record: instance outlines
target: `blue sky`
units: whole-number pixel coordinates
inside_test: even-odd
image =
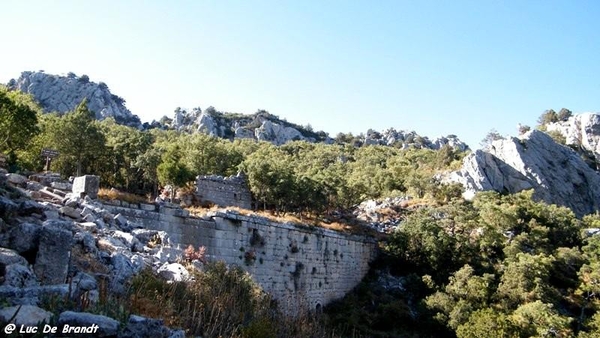
[[[568,108],[576,113],[600,110],[600,2],[596,1],[195,1],[172,1],[12,1],[3,3],[0,17],[4,30],[0,60],[0,82],[5,83],[25,70],[44,70],[48,73],[89,75],[92,81],[107,83],[112,92],[126,99],[128,108],[144,121],[172,115],[175,108],[214,107],[222,111],[250,113],[263,109],[295,123],[308,124],[333,136],[339,132],[361,133],[370,128],[381,130],[389,128],[412,130],[431,138],[454,133],[475,148],[491,128],[503,134],[515,135],[517,123],[533,125],[544,110]]]

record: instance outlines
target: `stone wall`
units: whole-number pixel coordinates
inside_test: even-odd
[[[180,249],[184,249],[190,244],[196,247],[205,246],[208,260],[222,260],[229,264],[235,264],[248,271],[264,290],[271,293],[278,301],[282,309],[292,313],[297,312],[299,308],[318,309],[334,300],[341,298],[359,283],[369,270],[369,263],[376,257],[376,242],[370,237],[347,234],[321,228],[274,222],[259,216],[247,216],[231,211],[216,211],[202,218],[189,217],[184,210],[160,207],[159,212],[114,206],[106,206],[112,213],[118,213],[148,229],[165,231],[169,234],[171,242]]]
[[[238,174],[238,176],[223,177],[214,175],[208,176],[197,176],[196,194],[201,202],[209,202],[221,206],[235,206],[246,209],[252,209],[252,197],[245,178],[243,175]]]

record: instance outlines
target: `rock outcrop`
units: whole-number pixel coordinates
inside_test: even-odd
[[[588,166],[575,151],[557,143],[548,135],[537,130],[525,133],[521,137],[494,141],[487,150],[479,150],[467,156],[464,160],[462,169],[447,176],[444,181],[461,183],[465,188],[465,197],[470,199],[477,191],[494,190],[500,192],[514,193],[528,189],[534,189],[534,198],[548,203],[566,206],[572,209],[578,217],[600,210],[600,174]]]
[[[546,125],[546,130],[560,132],[565,138],[566,144],[572,147],[582,154],[591,158],[595,163],[595,168],[600,168],[600,114],[592,113],[585,113],[572,116],[565,121],[551,123]]]
[[[8,84],[9,89],[31,94],[34,98],[46,112],[57,112],[64,113],[73,110],[85,97],[89,109],[95,113],[97,119],[112,117],[120,123],[137,127],[140,126],[140,120],[125,107],[125,100],[111,93],[106,84],[102,82],[96,83],[90,81],[88,75],[77,76],[73,73],[63,76],[47,74],[42,71],[36,72],[24,71],[17,80],[11,79]]]
[[[427,137],[420,136],[414,131],[406,131],[402,130],[398,131],[394,128],[390,128],[380,133],[372,130],[369,130],[366,135],[363,144],[368,145],[380,145],[397,146],[403,149],[414,148],[418,149],[422,148],[438,150],[445,146],[447,146],[460,151],[465,151],[469,149],[468,145],[460,140],[456,135],[450,135],[438,138],[432,141]]]

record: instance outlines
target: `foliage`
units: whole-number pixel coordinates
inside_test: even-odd
[[[0,153],[3,152],[8,155],[9,164],[15,164],[16,160],[16,152],[27,147],[32,137],[39,132],[38,124],[38,115],[41,114],[41,109],[35,104],[30,96],[17,91],[8,91],[6,87],[0,85]]]
[[[147,270],[133,278],[129,299],[130,311],[145,316],[164,319],[166,324],[173,327],[181,327],[185,329],[186,335],[208,337],[324,337],[326,333],[322,326],[316,319],[301,315],[295,318],[290,318],[277,311],[276,305],[266,293],[251,279],[250,275],[238,267],[228,267],[222,262],[206,263],[204,272],[195,272],[192,281],[168,283]]]

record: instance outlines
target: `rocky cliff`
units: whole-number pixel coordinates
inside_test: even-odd
[[[494,190],[500,192],[514,193],[528,189],[534,189],[534,198],[548,203],[566,206],[572,209],[578,217],[600,210],[600,174],[588,166],[577,153],[568,147],[558,144],[547,133],[536,130],[525,133],[519,138],[513,138],[494,141],[487,150],[479,150],[467,156],[464,160],[462,169],[447,176],[444,180],[463,184],[466,190],[465,197],[470,199],[477,191]]]
[[[44,110],[46,112],[57,112],[64,113],[73,110],[85,97],[87,100],[88,108],[95,113],[98,119],[103,119],[109,117],[113,117],[117,122],[137,127],[141,125],[138,117],[130,112],[125,106],[125,100],[116,95],[112,94],[106,84],[102,82],[96,83],[90,81],[88,75],[77,76],[73,73],[63,76],[47,74],[42,71],[36,72],[25,71],[21,75],[17,80],[11,79],[8,84],[9,89],[16,90],[31,94]]]
[[[548,124],[544,127],[550,132],[555,131],[561,133],[565,138],[565,143],[573,148],[586,158],[590,159],[596,168],[600,168],[600,115],[596,113],[584,113],[569,117],[567,120]]]
[[[202,132],[217,137],[232,139],[240,139],[244,138],[270,142],[274,144],[279,145],[296,140],[305,140],[311,142],[333,142],[325,132],[314,132],[304,127],[283,120],[278,117],[263,110],[258,111],[257,113],[248,115],[227,113],[216,111],[212,106],[203,111],[199,108],[195,108],[189,111],[178,108],[175,111],[170,127],[179,130],[191,132]]]

